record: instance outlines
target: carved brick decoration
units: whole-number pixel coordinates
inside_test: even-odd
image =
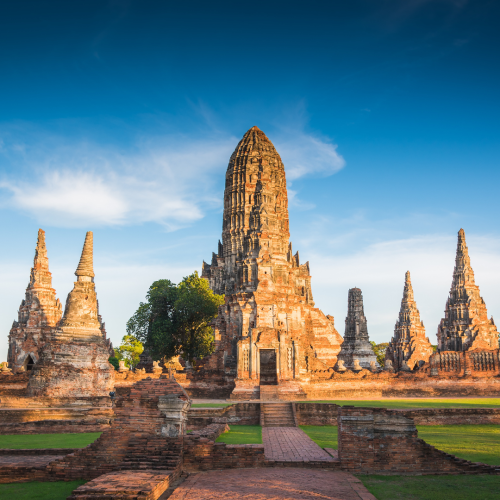
[[[367,326],[367,321],[364,313],[362,291],[358,288],[351,288],[348,294],[348,313],[345,322],[345,327],[344,342],[342,343],[341,350],[338,356],[338,360],[344,362],[345,367],[353,369],[360,369],[356,362],[358,359],[360,367],[369,369],[372,361],[375,362],[375,367],[379,367],[375,354],[369,340]]]
[[[226,303],[220,309],[215,327],[216,353],[204,361],[206,370],[224,371],[231,380],[237,379],[237,389],[251,393],[260,384],[260,351],[272,349],[276,352],[276,371],[279,384],[309,377],[315,371],[334,367],[342,339],[334,327],[333,320],[314,307],[309,263],[301,264],[298,253],[293,254],[290,239],[286,182],[284,165],[276,149],[263,132],[254,126],[244,136],[231,156],[226,175],[222,240],[209,265],[204,262],[202,276],[208,280],[215,293],[226,294]]]
[[[49,265],[45,240],[45,232],[39,228],[34,261],[30,276],[30,281],[26,290],[25,298],[22,302],[18,312],[18,321],[14,321],[9,334],[8,362],[13,371],[26,370],[31,370],[33,364],[37,362],[39,357],[39,351],[46,341],[47,337],[62,317],[62,306],[52,287],[52,276],[49,270]]]
[[[425,334],[425,328],[421,320],[418,308],[414,299],[414,295],[410,277],[410,272],[408,271],[405,276],[405,283],[402,301],[398,320],[395,326],[394,334],[386,351],[386,360],[391,360],[393,364],[393,368],[397,371],[401,370],[403,366],[404,361],[411,370],[419,366],[419,360],[428,363],[429,359],[433,352],[432,346]]]
[[[59,327],[55,329],[40,352],[40,360],[34,367],[28,383],[27,396],[73,397],[108,396],[114,385],[114,369],[108,361],[109,355],[109,347],[102,335],[98,312],[97,299],[94,282],[93,259],[93,233],[88,231],[85,241],[79,265],[75,273],[77,280],[68,296],[64,314]]]
[[[449,297],[446,304],[445,316],[439,324],[437,334],[439,351],[493,350],[499,348],[498,332],[493,320],[488,318],[486,305],[480,294],[479,287],[475,284],[474,273],[472,269],[466,243],[464,230],[460,229],[458,236],[457,252],[452,284]]]

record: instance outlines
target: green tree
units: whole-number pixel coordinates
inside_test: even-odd
[[[119,369],[119,359],[116,357],[109,357],[108,361],[109,361],[112,366],[117,370]]]
[[[389,345],[389,343],[383,343],[377,344],[373,341],[369,341],[377,358],[377,362],[383,367],[385,363],[385,358],[386,350]]]
[[[115,348],[115,355],[117,360],[124,360],[127,367],[132,368],[138,364],[140,355],[144,349],[143,344],[133,335],[128,334],[123,337],[121,345],[117,348]]]
[[[159,359],[167,359],[179,355],[193,363],[195,358],[200,359],[214,352],[214,333],[210,324],[217,315],[219,306],[224,303],[224,295],[217,295],[209,287],[208,281],[199,277],[197,271],[185,278],[177,285],[166,279],[157,281],[152,284],[146,296],[147,301],[140,304],[137,310],[127,323],[127,333],[139,339],[154,358]]]

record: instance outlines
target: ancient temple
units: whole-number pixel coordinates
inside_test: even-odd
[[[342,344],[340,353],[338,355],[338,361],[343,361],[344,368],[358,369],[358,366],[369,369],[374,361],[375,367],[379,367],[375,354],[369,340],[366,318],[364,312],[362,292],[359,288],[351,288],[348,294],[348,313],[345,322],[345,327],[344,340]]]
[[[498,332],[493,320],[488,318],[486,305],[480,294],[479,287],[475,284],[474,273],[472,269],[466,243],[464,229],[459,230],[455,265],[449,298],[446,303],[445,314],[439,325],[437,334],[439,351],[493,350],[499,348]]]
[[[409,271],[407,271],[405,277],[405,283],[399,316],[395,326],[394,334],[386,351],[386,360],[391,360],[393,367],[396,371],[403,369],[412,370],[420,366],[421,362],[428,363],[429,359],[433,352],[432,346],[425,334],[425,328],[420,318],[420,314],[415,301]]]
[[[39,228],[34,260],[31,270],[29,283],[25,295],[18,312],[18,320],[13,322],[9,335],[8,362],[10,367],[15,372],[30,370],[39,359],[39,351],[46,342],[47,337],[58,323],[62,315],[62,306],[52,286],[52,276],[49,270],[49,263],[45,240],[45,232]]]
[[[103,336],[99,319],[97,298],[95,289],[93,263],[93,232],[87,232],[81,258],[75,274],[78,278],[68,296],[63,317],[58,326],[51,334],[40,352],[39,362],[34,365],[28,384],[27,396],[72,397],[84,397],[107,396],[114,386],[114,369],[108,361],[110,355],[109,346]]]
[[[335,364],[342,339],[334,327],[333,317],[328,317],[314,307],[309,262],[301,264],[298,252],[293,255],[290,241],[287,193],[284,165],[273,144],[259,128],[253,126],[241,139],[230,159],[226,174],[222,239],[209,264],[203,263],[202,276],[208,280],[213,291],[226,296],[226,303],[220,309],[215,328],[216,353],[204,360],[206,369],[223,371],[230,379],[236,379],[236,387],[232,397],[240,393],[242,397],[258,396],[260,386],[271,385],[285,387],[292,392],[298,387],[297,382],[308,378],[312,372],[332,368]]]

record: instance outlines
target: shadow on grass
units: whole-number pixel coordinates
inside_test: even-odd
[[[36,482],[5,484],[0,484],[0,498],[14,500],[64,500],[79,486],[86,483],[88,481],[82,480],[66,482],[62,481],[58,482]]]

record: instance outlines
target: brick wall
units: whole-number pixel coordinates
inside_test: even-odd
[[[99,432],[103,432],[110,429],[111,419],[98,419],[94,420],[46,420],[20,423],[0,424],[0,435],[25,434],[51,434]]]
[[[223,408],[190,408],[188,415],[188,429],[201,429],[213,423],[228,423],[232,425],[259,425],[260,421],[260,403],[239,403]]]
[[[339,432],[339,458],[342,469],[352,473],[369,474],[373,473],[390,474],[452,474],[480,472],[485,473],[500,473],[500,467],[497,468],[482,464],[474,464],[438,450],[418,438],[417,431],[413,419],[406,417],[399,412],[374,408],[358,408],[345,406],[338,409]]]

